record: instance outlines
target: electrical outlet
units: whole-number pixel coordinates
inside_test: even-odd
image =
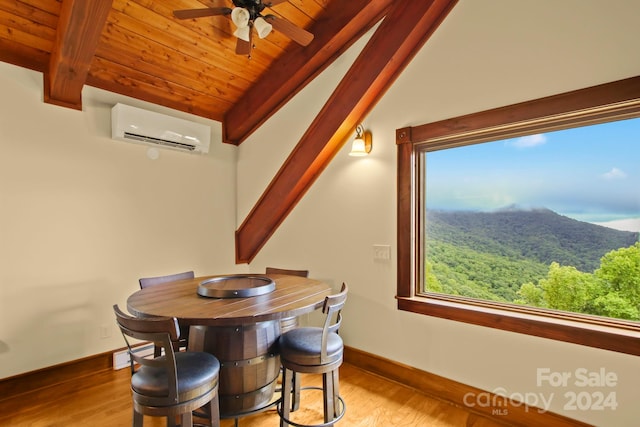
[[[100,338],[103,339],[111,337],[111,325],[104,324],[100,326]]]
[[[390,250],[390,245],[373,245],[373,256],[374,260],[382,260],[386,261],[391,259]]]

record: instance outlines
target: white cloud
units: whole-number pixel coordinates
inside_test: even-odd
[[[623,231],[640,232],[640,218],[631,218],[629,219],[617,220],[605,222],[596,222],[593,224],[601,225],[610,228]]]
[[[621,170],[617,168],[613,167],[610,171],[603,174],[602,177],[607,180],[623,179],[626,178],[627,174]]]
[[[508,145],[518,148],[529,148],[534,147],[545,144],[547,140],[546,136],[543,134],[537,134],[533,135],[525,136],[512,141],[507,142]]]

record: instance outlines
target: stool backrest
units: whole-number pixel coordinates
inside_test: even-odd
[[[339,293],[325,297],[325,299],[322,311],[326,316],[323,328],[322,339],[322,347],[321,360],[323,364],[327,354],[327,341],[329,334],[338,332],[342,322],[342,311],[347,299],[348,287],[344,282]]]
[[[167,374],[169,395],[153,399],[158,403],[163,401],[169,404],[178,402],[178,385],[175,355],[172,343],[179,338],[179,326],[176,318],[163,317],[149,318],[135,318],[123,312],[115,304],[113,307],[118,325],[122,333],[129,351],[131,372],[135,373],[135,363],[152,368],[165,370]],[[134,343],[130,338],[138,340],[153,342],[155,346],[164,349],[164,357],[151,357],[138,354],[135,350]]]
[[[162,276],[142,278],[139,279],[139,284],[141,289],[151,286],[163,283],[180,280],[189,279],[193,279],[195,276],[194,271],[187,271],[185,272]]]
[[[308,277],[309,272],[306,270],[283,269],[280,268],[266,267],[265,272],[267,274],[277,274],[290,275],[302,277]]]

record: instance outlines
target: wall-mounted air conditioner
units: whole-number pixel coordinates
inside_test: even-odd
[[[197,153],[208,153],[211,139],[211,130],[209,126],[194,122],[118,103],[112,109],[111,115],[112,121],[112,139],[146,144]]]

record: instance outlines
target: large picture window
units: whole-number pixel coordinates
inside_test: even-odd
[[[640,79],[635,78],[446,121],[398,130],[398,304],[400,309],[633,354],[640,354],[640,191],[640,172],[636,166],[640,161]]]

